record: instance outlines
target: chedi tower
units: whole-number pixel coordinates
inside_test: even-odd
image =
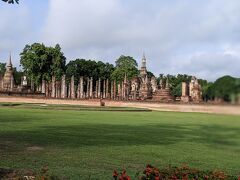
[[[2,90],[5,91],[13,91],[14,85],[14,80],[13,73],[14,71],[12,66],[11,53],[9,59],[9,60],[7,64],[5,73],[2,80]]]

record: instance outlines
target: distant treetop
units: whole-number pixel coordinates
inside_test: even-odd
[[[17,3],[18,5],[19,1],[20,0],[1,0],[10,4],[12,4]]]

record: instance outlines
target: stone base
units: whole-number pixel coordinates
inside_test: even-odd
[[[146,100],[152,98],[151,93],[150,95],[149,91],[143,91],[141,92],[140,93],[140,99],[142,100]]]
[[[181,96],[181,102],[187,103],[190,102],[190,97],[188,96]]]
[[[170,102],[174,101],[174,97],[172,96],[171,95],[170,90],[168,89],[159,89],[161,90],[157,90],[153,95],[152,99],[153,101],[164,102]]]
[[[45,94],[43,93],[36,93],[20,92],[12,92],[0,91],[0,97],[5,97],[9,96],[16,97],[22,97],[37,98],[45,98]]]

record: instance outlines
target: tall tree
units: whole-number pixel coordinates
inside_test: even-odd
[[[44,79],[48,81],[52,80],[51,79],[51,76],[56,76],[57,80],[58,78],[59,80],[63,73],[64,75],[65,69],[66,59],[64,55],[61,51],[60,45],[56,45],[53,49],[53,47],[47,47],[43,44],[37,43],[35,43],[31,45],[26,45],[23,51],[20,55],[20,63],[23,68],[25,74],[30,78],[37,84],[39,84],[43,78]]]
[[[128,79],[130,79],[139,74],[138,68],[138,65],[135,59],[133,59],[133,57],[128,56],[124,56],[122,55],[115,61],[116,65],[115,69],[112,74],[111,77],[113,79],[119,81],[123,81],[125,76],[126,75]]]

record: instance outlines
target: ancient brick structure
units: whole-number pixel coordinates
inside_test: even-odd
[[[6,67],[6,71],[3,77],[2,78],[1,87],[1,91],[14,91],[14,89],[16,89],[14,82],[13,71],[12,63],[11,59],[11,55],[10,54],[9,60]]]
[[[191,101],[197,103],[201,102],[202,100],[202,91],[201,86],[198,82],[198,79],[197,78],[193,76],[190,83],[183,82],[182,85],[182,92],[181,101],[186,103]]]

